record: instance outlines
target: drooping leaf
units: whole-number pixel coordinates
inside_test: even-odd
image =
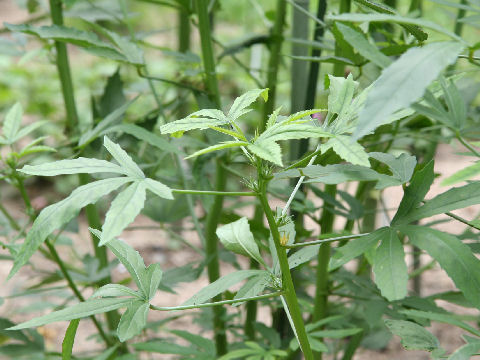
[[[401,232],[407,235],[411,243],[425,251],[439,263],[453,281],[457,287],[474,306],[480,309],[480,260],[475,257],[469,247],[454,236],[437,230],[422,226],[406,225],[399,228]]]
[[[121,308],[127,306],[127,304],[131,302],[131,299],[117,298],[112,299],[108,298],[109,299],[95,299],[86,301],[46,315],[38,317],[8,329],[11,330],[16,330],[40,326],[59,321],[70,321],[70,320],[83,318],[91,315],[103,313]]]
[[[246,112],[245,109],[253,103],[257,98],[261,96],[266,102],[268,99],[268,89],[253,89],[248,91],[239,97],[236,98],[229,111],[227,117],[234,121]]]
[[[408,274],[407,270],[407,266],[405,262],[405,254],[403,246],[399,239],[395,230],[391,228],[385,228],[389,230],[382,238],[379,246],[376,250],[373,257],[373,271],[375,275],[374,281],[380,290],[382,295],[390,301],[403,299],[407,293]]]
[[[20,171],[27,174],[41,176],[54,176],[66,174],[95,173],[115,173],[124,175],[128,175],[126,171],[121,167],[113,163],[103,160],[79,157],[80,158],[68,160],[63,160],[31,166],[32,165],[25,165]]]
[[[105,221],[102,227],[102,232],[99,245],[100,246],[105,244],[115,237],[121,234],[124,229],[133,221],[143,208],[146,196],[146,188],[143,181],[135,181],[124,190],[118,194],[111,204],[111,205],[105,217]]]
[[[70,322],[70,323],[66,331],[64,339],[62,343],[62,360],[69,360],[71,359],[74,342],[80,319],[75,319]]]
[[[258,246],[255,241],[246,217],[243,217],[238,220],[223,226],[217,228],[216,233],[225,248],[234,252],[250,257],[266,267],[265,262],[261,256]]]
[[[201,304],[218,295],[227,290],[227,289],[241,281],[254,276],[259,275],[265,271],[263,270],[241,270],[234,272],[220,278],[214,282],[203,288],[189,299],[181,305],[194,305]]]
[[[405,216],[402,218],[401,223],[410,223],[424,218],[458,209],[463,208],[480,203],[480,182],[474,182],[461,187],[453,188],[443,193],[428,201],[422,206],[411,211]]]
[[[8,280],[24,265],[25,265],[33,254],[43,242],[47,236],[68,222],[84,207],[89,204],[94,203],[103,196],[113,191],[124,184],[130,181],[127,177],[123,177],[100,180],[81,186],[73,191],[67,198],[59,202],[44,208],[34,222],[32,227],[28,233],[25,240],[15,258],[14,265],[8,276]]]
[[[117,332],[120,341],[124,342],[137,335],[143,330],[145,326],[147,321],[147,317],[149,309],[149,303],[144,301],[136,300],[127,305],[127,309],[122,315],[118,325]]]
[[[127,153],[126,151],[122,149],[119,145],[114,143],[106,136],[104,136],[104,145],[107,150],[112,156],[126,172],[128,176],[135,178],[144,179],[145,177],[143,172]]]
[[[143,182],[147,190],[151,191],[152,192],[158,196],[165,199],[171,200],[173,199],[172,190],[167,186],[160,182],[159,181],[148,178],[146,178]]]
[[[385,124],[393,113],[409,106],[422,96],[430,83],[437,78],[441,71],[456,60],[458,54],[463,50],[464,44],[457,42],[439,42],[426,45],[420,48],[411,48],[397,60],[384,70],[369,92],[364,106],[359,115],[357,126],[353,135],[354,139],[358,139],[371,132],[380,125]]]
[[[439,342],[436,337],[421,326],[413,322],[401,320],[394,320],[390,319],[385,321],[385,324],[392,333],[400,337],[403,347],[408,350],[423,350],[431,352],[439,347]]]
[[[336,24],[337,29],[341,32],[344,38],[358,53],[378,66],[383,69],[389,66],[392,61],[385,55],[374,45],[369,42],[361,32],[354,29],[338,21]]]
[[[342,135],[338,135],[328,140],[326,143],[321,145],[321,151],[324,153],[331,148],[343,159],[355,165],[359,165],[367,167],[370,167],[370,163],[368,159],[368,155],[365,151],[363,147],[352,138],[348,136]]]
[[[337,248],[333,256],[331,257],[329,265],[329,271],[336,269],[364,253],[372,249],[381,240],[386,238],[390,236],[391,231],[387,226],[382,228],[378,229],[368,235],[361,237],[357,239],[351,240],[345,245],[341,247]]]
[[[391,224],[394,225],[398,223],[405,223],[404,218],[408,216],[413,209],[423,200],[434,180],[434,162],[432,160],[422,169],[414,173],[411,183],[404,191],[404,195],[402,199],[396,214],[392,220]]]
[[[141,298],[141,294],[137,291],[135,291],[123,285],[117,284],[106,284],[101,287],[92,294],[90,298],[105,297],[110,297],[131,296]]]

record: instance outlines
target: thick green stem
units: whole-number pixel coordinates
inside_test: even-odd
[[[215,281],[220,277],[220,273],[218,253],[218,243],[216,235],[216,229],[218,225],[219,215],[221,213],[223,202],[223,196],[217,195],[208,213],[206,225],[205,229],[206,247],[205,251],[208,258],[207,269],[209,281],[211,283]],[[213,323],[214,328],[217,356],[223,355],[227,353],[227,345],[225,319],[226,313],[225,309],[222,307],[216,307],[213,309],[214,315]],[[216,167],[216,181],[215,188],[221,192],[225,189],[227,178],[221,164],[221,160],[217,158]],[[222,300],[221,294],[212,299],[217,302]]]
[[[264,106],[262,120],[259,131],[262,132],[265,128],[268,117],[273,111],[275,105],[278,75],[281,56],[281,50],[283,42],[283,32],[285,23],[286,5],[286,0],[277,0],[275,21],[270,36],[270,55],[267,67],[267,80],[266,87],[269,88],[269,96],[268,100]]]
[[[263,178],[261,174],[259,174],[259,199],[268,222],[274,243],[282,275],[282,287],[285,293],[284,296],[287,307],[286,312],[288,311],[291,317],[291,320],[301,348],[306,360],[313,360],[313,355],[310,346],[300,308],[298,302],[289,267],[286,250],[280,243],[280,236],[277,223],[274,215],[268,203],[267,191],[268,180]]]
[[[62,93],[65,105],[67,121],[66,124],[67,133],[75,132],[78,121],[78,116],[75,103],[73,84],[70,69],[66,44],[63,42],[55,41],[55,46],[57,54],[56,57],[56,64],[59,76],[61,81]],[[54,25],[63,26],[63,0],[49,0],[52,21]]]
[[[213,47],[212,34],[208,9],[209,0],[196,0],[196,7],[201,44],[203,62],[205,74],[205,84],[210,101],[219,109],[221,109],[219,90],[216,73],[216,68]],[[216,235],[216,230],[219,220],[218,214],[221,212],[223,203],[223,196],[217,195],[211,207],[208,212],[205,230],[206,250],[206,256],[209,258],[207,267],[209,280],[211,283],[219,278],[218,241]],[[215,307],[213,322],[217,354],[219,356],[226,354],[228,350],[227,345],[225,320],[226,310],[222,307]],[[227,178],[220,159],[217,159],[216,166],[216,180],[215,191],[224,192]],[[221,295],[214,298],[214,301],[221,301]]]

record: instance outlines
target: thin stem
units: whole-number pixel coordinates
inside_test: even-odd
[[[476,150],[465,140],[463,138],[458,132],[455,137],[468,149],[476,156],[480,158],[480,153]]]
[[[259,199],[268,222],[276,250],[282,275],[282,287],[285,292],[284,296],[287,306],[288,307],[284,310],[289,313],[299,342],[301,348],[306,360],[313,360],[313,354],[311,350],[297,298],[290,271],[285,247],[281,246],[278,226],[273,213],[268,203],[266,190],[269,181],[263,177],[262,174],[259,174]]]
[[[7,219],[11,227],[15,230],[19,231],[21,230],[21,226],[18,223],[10,214],[0,202],[0,212],[2,212]]]
[[[253,301],[271,298],[283,295],[285,291],[278,291],[272,293],[260,295],[252,297],[240,298],[236,299],[219,301],[215,302],[199,304],[191,305],[180,306],[168,307],[161,307],[150,305],[151,310],[164,311],[168,311],[185,310],[201,308],[212,307],[231,304],[248,301]]]
[[[271,41],[270,50],[270,56],[267,68],[267,78],[266,87],[269,88],[269,97],[263,108],[263,114],[260,129],[260,133],[265,130],[266,123],[269,115],[273,113],[276,97],[276,93],[281,50],[283,42],[283,31],[285,23],[286,5],[286,0],[277,0],[275,21],[270,36]]]
[[[255,339],[255,324],[257,316],[257,303],[251,301],[246,304],[246,313],[244,327],[244,331],[245,335],[249,340],[254,341]],[[249,269],[259,269],[259,265],[257,261],[253,259],[250,259],[250,264]]]
[[[51,256],[58,266],[68,284],[68,285],[77,298],[83,303],[86,300],[76,286],[74,282],[69,274],[67,269],[65,265],[59,256],[53,244],[46,238],[45,243],[50,252]],[[96,318],[92,315],[90,317],[96,327],[99,334],[104,341],[108,347],[112,346],[112,343],[105,333],[101,325]]]
[[[297,248],[321,244],[334,242],[336,241],[340,241],[349,240],[369,235],[369,233],[364,233],[362,234],[358,234],[348,235],[323,239],[316,240],[312,241],[293,244],[289,245],[285,245],[284,247],[289,249],[292,248]]]
[[[230,196],[256,196],[256,192],[236,192],[214,191],[192,190],[185,189],[187,190],[177,189],[172,189],[173,194],[174,193],[182,194],[201,195],[209,195]]]

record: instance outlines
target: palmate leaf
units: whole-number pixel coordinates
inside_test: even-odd
[[[403,153],[397,157],[393,155],[384,153],[376,152],[369,152],[368,156],[388,165],[394,177],[404,183],[408,182],[411,178],[417,163],[415,156],[413,156]]]
[[[123,342],[141,333],[145,326],[147,321],[147,317],[149,309],[149,303],[144,301],[136,300],[128,304],[127,309],[122,315],[118,325],[117,332],[120,341]]]
[[[388,118],[397,111],[409,106],[423,95],[429,84],[436,79],[442,70],[447,66],[456,61],[458,54],[463,50],[464,44],[457,42],[438,42],[425,45],[420,48],[416,47],[408,50],[399,59],[383,70],[381,75],[374,83],[368,94],[365,104],[359,115],[357,127],[354,132],[353,137],[358,139],[370,133],[379,126],[388,122]]]
[[[115,237],[121,234],[124,229],[133,221],[143,208],[146,196],[146,188],[143,181],[134,181],[131,185],[117,195],[106,214],[105,221],[102,227],[102,232],[99,245],[100,246],[105,244]]]
[[[82,208],[89,204],[94,203],[103,196],[115,190],[132,179],[125,177],[113,178],[96,181],[80,187],[76,189],[65,199],[59,202],[44,208],[35,220],[31,229],[27,234],[26,238],[15,258],[13,267],[8,276],[8,280],[24,265],[25,265],[33,254],[43,242],[46,238],[50,234],[72,219]]]
[[[3,135],[7,141],[8,144],[12,144],[15,140],[15,138],[20,128],[23,112],[22,108],[20,104],[21,103],[17,103],[11,107],[7,113],[4,120],[3,125],[2,131]]]
[[[234,121],[241,116],[251,110],[244,110],[254,102],[261,96],[266,102],[268,99],[268,89],[253,89],[248,91],[242,95],[240,97],[236,98],[229,111],[227,117]]]
[[[283,166],[281,150],[280,145],[273,141],[264,140],[266,141],[256,141],[255,143],[247,145],[247,149],[256,155],[263,159],[271,162],[279,166]]]
[[[229,121],[225,116],[222,111],[215,109],[203,109],[198,111],[191,114],[185,118],[165,124],[160,127],[161,134],[171,134],[171,133],[187,131],[196,129],[203,130],[213,126],[220,126],[228,123]]]
[[[125,307],[131,302],[131,299],[119,298],[115,298],[113,299],[92,299],[49,314],[39,317],[33,319],[10,328],[8,330],[18,330],[32,327],[36,327],[59,321],[66,321],[83,318],[92,315],[103,313]]]
[[[433,229],[427,227],[411,225],[399,226],[400,231],[408,236],[411,243],[416,246],[425,251],[439,263],[453,281],[459,290],[464,294],[466,299],[471,302],[471,304],[480,309],[480,260],[475,257],[469,247],[463,243],[455,236]]]
[[[374,281],[380,290],[382,295],[390,301],[403,299],[407,293],[407,287],[408,279],[407,266],[405,262],[405,255],[403,246],[399,239],[395,230],[391,228],[386,228],[385,234],[381,239],[380,245],[376,250],[373,257],[373,271],[375,275]]]

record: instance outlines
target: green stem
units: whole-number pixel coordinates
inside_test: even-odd
[[[456,135],[456,136],[459,141],[469,150],[477,157],[480,157],[480,153],[475,149],[466,141],[463,138],[458,132]]]
[[[256,192],[236,192],[216,191],[211,191],[195,190],[191,190],[185,189],[187,190],[177,189],[172,189],[173,194],[174,193],[182,194],[203,195],[209,195],[230,196],[256,196]]]
[[[67,133],[71,133],[75,131],[78,120],[78,116],[75,103],[73,85],[67,52],[66,43],[58,41],[55,41],[56,55],[56,64],[61,83],[63,97],[65,105],[67,120],[66,127]],[[63,0],[49,0],[51,16],[53,24],[59,26],[63,26]]]
[[[266,123],[269,115],[273,113],[276,98],[277,80],[281,56],[281,50],[283,42],[283,31],[285,23],[286,7],[286,0],[277,0],[275,21],[270,36],[270,56],[267,68],[267,78],[266,87],[269,88],[269,97],[263,108],[263,113],[261,125],[259,131],[261,134],[265,129]]]
[[[257,316],[257,303],[252,301],[251,301],[246,304],[246,313],[244,327],[244,333],[247,338],[251,341],[255,341],[255,324]],[[253,259],[250,259],[250,269],[259,269],[259,265],[257,261]]]
[[[21,226],[18,223],[10,214],[0,202],[0,210],[7,219],[11,227],[15,230],[19,231],[21,230]]]
[[[161,307],[150,305],[151,310],[163,311],[167,311],[184,310],[200,308],[213,307],[224,305],[232,304],[240,302],[251,301],[266,299],[283,295],[285,293],[282,291],[278,291],[272,293],[260,295],[252,297],[241,298],[229,300],[225,300],[216,302],[206,303],[193,305],[189,305],[172,307]]]
[[[223,204],[223,196],[217,195],[208,213],[206,222],[205,233],[206,242],[205,247],[205,253],[208,258],[207,271],[210,284],[212,283],[220,277],[220,273],[218,253],[218,243],[216,235],[216,230],[219,220],[219,215],[221,212]],[[216,346],[217,350],[217,356],[225,355],[227,352],[226,325],[224,319],[226,315],[225,309],[221,307],[216,307],[214,310],[214,317],[213,321]],[[224,170],[222,169],[221,160],[217,158],[216,165],[216,181],[215,188],[220,191],[224,191],[226,184],[226,178]],[[221,301],[222,297],[219,295],[212,299],[216,302]]]
[[[67,269],[65,265],[59,256],[53,244],[46,238],[45,243],[50,252],[51,256],[58,266],[69,286],[72,291],[75,295],[82,303],[86,300],[76,286],[74,282],[70,276]],[[90,317],[94,324],[100,336],[104,341],[108,347],[112,346],[112,343],[105,333],[101,325],[96,318],[92,315]]]
[[[310,346],[300,308],[298,302],[289,267],[286,250],[285,248],[281,246],[278,226],[273,213],[268,203],[267,191],[268,180],[263,177],[262,174],[259,174],[259,199],[268,222],[274,243],[282,275],[282,287],[284,291],[284,296],[287,306],[288,307],[284,310],[289,313],[294,327],[295,332],[301,348],[306,360],[314,360]]]

